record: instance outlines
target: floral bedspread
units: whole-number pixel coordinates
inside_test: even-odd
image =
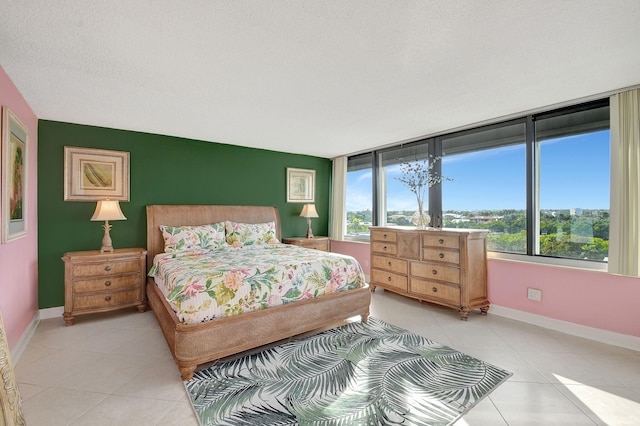
[[[211,250],[193,250],[158,254],[148,275],[152,276],[182,323],[193,324],[311,298],[364,286],[365,278],[360,264],[352,257],[284,244],[235,247],[229,246]]]

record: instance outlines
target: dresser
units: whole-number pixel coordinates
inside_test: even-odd
[[[377,286],[408,297],[457,309],[460,313],[462,320],[466,320],[471,310],[478,307],[483,315],[488,312],[490,303],[487,297],[486,240],[487,232],[482,230],[460,230],[456,229],[424,230],[377,227],[371,227],[371,270],[370,287],[373,292]]]
[[[330,251],[330,241],[329,237],[323,236],[317,236],[313,238],[299,237],[283,238],[283,243],[287,244],[291,244],[301,246],[307,248],[315,249],[323,251]]]
[[[74,325],[75,316],[108,311],[134,306],[142,313],[146,310],[146,295],[144,287],[146,275],[146,250],[141,248],[129,248],[127,249],[117,249],[112,252],[103,253],[98,250],[89,251],[69,252],[62,257],[65,265],[65,302],[63,318],[67,325]]]

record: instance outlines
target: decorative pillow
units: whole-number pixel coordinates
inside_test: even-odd
[[[159,225],[162,232],[165,243],[165,252],[172,252],[185,250],[202,249],[214,249],[226,245],[225,232],[225,226],[224,221],[212,224],[195,226],[171,226]]]
[[[275,244],[280,242],[276,238],[276,229],[275,222],[257,223],[259,224],[239,223],[226,221],[226,239],[227,243],[235,247],[266,244]]]

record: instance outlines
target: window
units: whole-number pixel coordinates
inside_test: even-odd
[[[443,176],[451,179],[431,188],[425,200],[433,224],[451,228],[479,228],[488,230],[487,246],[489,250],[510,253],[598,261],[608,260],[610,154],[609,103],[604,100],[524,117],[515,120],[444,135],[349,158],[347,180],[347,197],[348,235],[353,238],[368,240],[368,225],[393,226],[412,226],[411,217],[417,210],[416,196],[398,180],[401,162],[420,161],[442,154],[441,172]]]
[[[442,174],[454,180],[442,182],[442,205],[444,228],[465,228],[486,229],[490,231],[487,241],[487,249],[495,251],[517,253],[527,253],[526,164],[525,121],[469,131],[442,138],[442,149],[445,154],[442,161]]]
[[[418,208],[417,198],[406,185],[398,180],[401,176],[401,164],[409,162],[419,162],[429,158],[428,153],[429,146],[425,141],[378,152],[378,176],[379,212],[378,223],[388,226],[413,226],[412,219]],[[424,196],[424,207],[426,211],[428,205],[428,194]]]
[[[346,196],[347,228],[346,239],[369,241],[369,227],[373,222],[373,196],[374,192],[373,171],[373,153],[366,154],[348,158],[346,185]]]
[[[610,186],[609,181],[610,155],[609,106],[536,118],[535,124],[536,144],[536,168],[539,175],[537,180],[538,188],[536,202],[538,206],[539,217],[536,224],[537,244],[535,254],[547,256],[604,261],[608,259]]]

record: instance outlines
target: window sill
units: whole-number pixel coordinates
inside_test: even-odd
[[[553,266],[603,272],[607,272],[608,268],[608,264],[599,262],[587,261],[574,259],[552,258],[554,257],[532,256],[488,251],[487,254],[488,259],[492,259],[510,261],[533,264]]]

